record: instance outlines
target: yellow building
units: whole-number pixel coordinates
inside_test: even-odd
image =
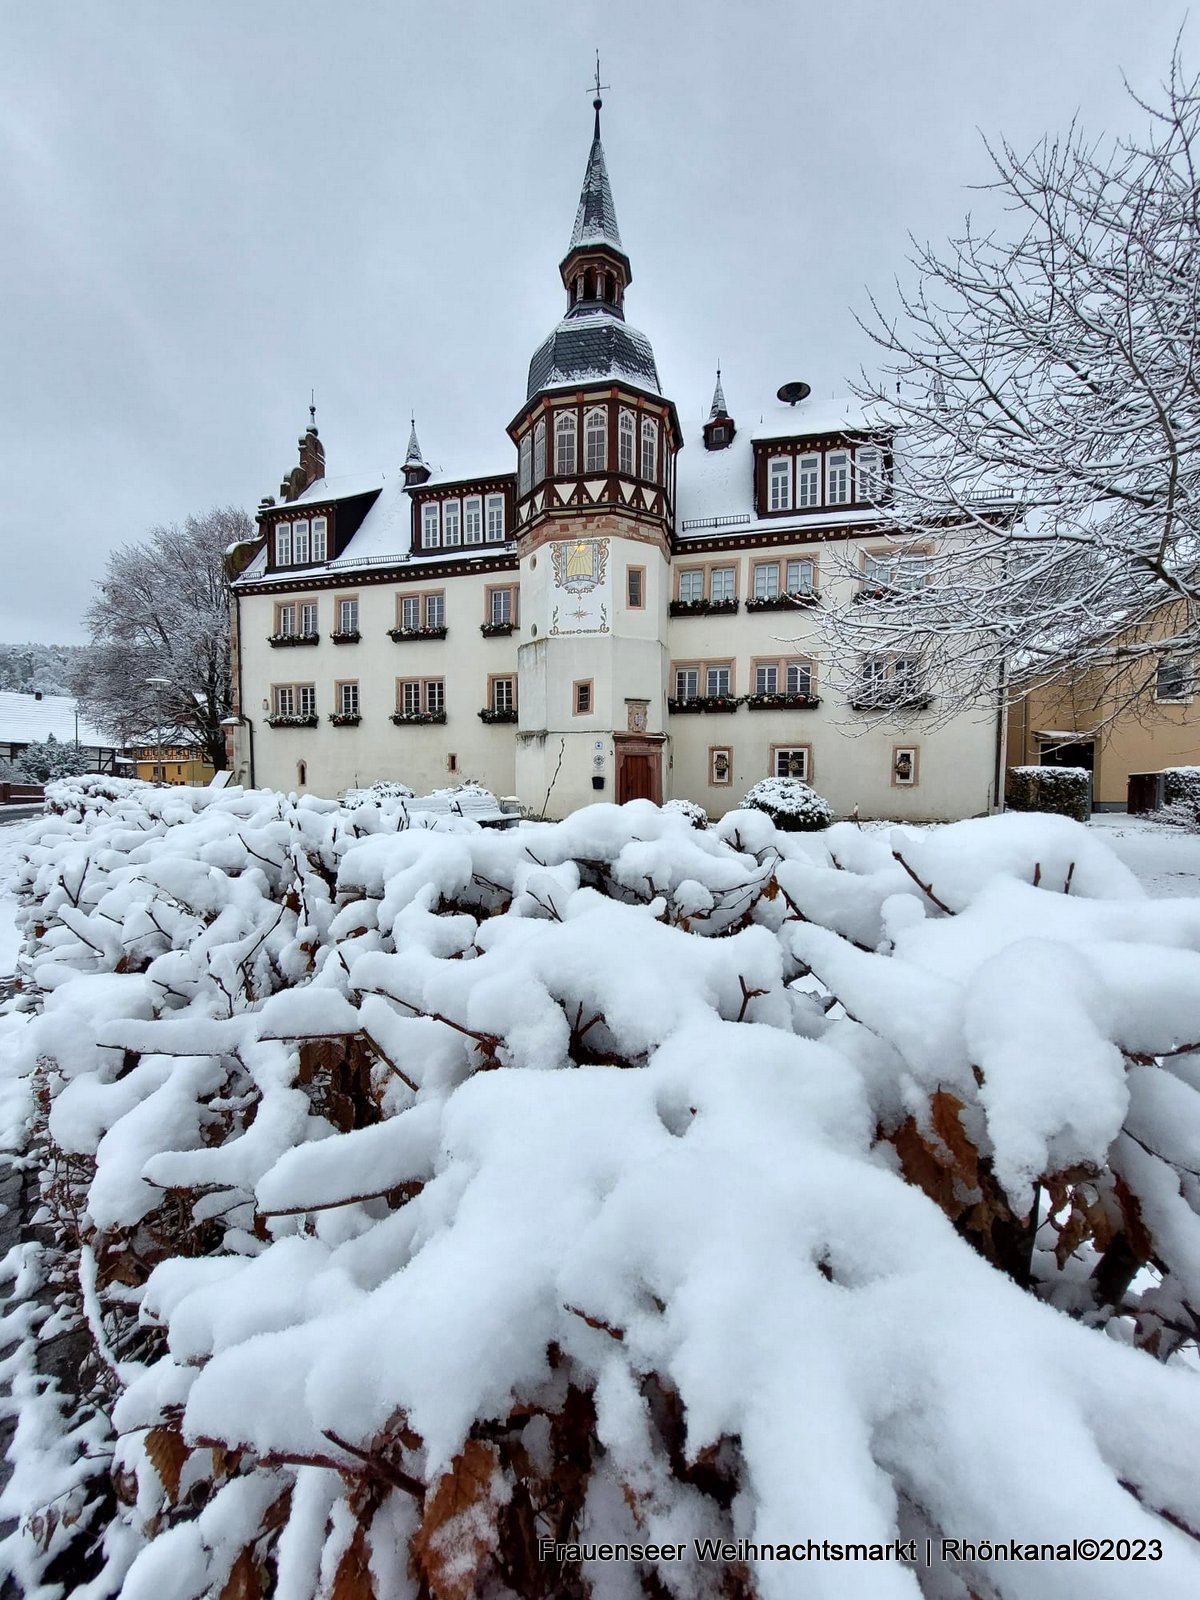
[[[1096,810],[1122,810],[1126,807],[1130,776],[1174,767],[1200,765],[1200,703],[1197,698],[1197,663],[1175,655],[1140,654],[1123,659],[1122,650],[1173,634],[1176,606],[1163,606],[1152,625],[1134,629],[1116,642],[1109,662],[1076,675],[1017,687],[1010,699],[1007,744],[1007,765],[1082,766],[1093,773],[1093,803]]]
[[[214,775],[215,769],[202,748],[197,745],[164,745],[141,745],[134,748],[134,776],[145,781],[179,785],[200,786],[207,785]]]

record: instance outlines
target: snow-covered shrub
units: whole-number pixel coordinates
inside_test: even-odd
[[[735,811],[703,832],[645,801],[500,833],[436,816],[427,830],[362,827],[365,812],[306,797],[137,788],[50,815],[18,872],[26,936],[19,1012],[0,1016],[0,1083],[8,1122],[22,1103],[56,1251],[9,1257],[18,1469],[0,1508],[22,1521],[0,1553],[36,1600],[449,1600],[646,1595],[741,1600],[820,1596],[1126,1600],[1129,1564],[979,1557],[784,1565],[797,1541],[1016,1540],[1131,1539],[1164,1558],[1134,1574],[1139,1592],[1181,1600],[1200,1590],[1197,1373],[1186,1362],[1200,1330],[1200,902],[1150,901],[1098,837],[1063,817],[1007,815],[931,830],[780,832],[761,811]],[[30,1364],[35,1344],[76,1328],[90,1348],[74,1397],[45,1393]],[[563,1552],[576,1541],[638,1544],[643,1554],[614,1566]],[[58,1299],[48,1317],[26,1298],[40,1273]]]
[[[1190,766],[1163,769],[1163,806],[1156,815],[1166,821],[1163,812],[1170,811],[1172,819],[1190,827],[1200,826],[1200,767]]]
[[[393,781],[380,781],[365,789],[354,789],[347,791],[343,798],[342,805],[349,810],[356,809],[364,805],[383,800],[406,799],[414,798],[414,791],[404,784]]]
[[[798,779],[782,777],[771,777],[754,784],[742,801],[742,809],[758,810],[767,814],[777,827],[785,831],[819,831],[828,827],[833,819],[832,810],[827,801],[809,786]]]
[[[90,752],[76,747],[74,743],[58,741],[52,733],[46,741],[29,743],[14,763],[19,781],[36,784],[64,777],[88,772],[93,759]]]
[[[1090,816],[1091,790],[1091,775],[1085,768],[1041,766],[1015,766],[1007,769],[1005,804],[1009,810],[1058,814],[1083,822]]]
[[[684,817],[694,829],[704,829],[708,827],[709,821],[708,815],[705,809],[697,803],[683,798],[673,798],[664,804],[664,810]]]

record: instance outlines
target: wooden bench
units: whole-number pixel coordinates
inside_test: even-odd
[[[521,822],[519,813],[503,811],[491,797],[464,795],[453,798],[443,795],[417,797],[405,800],[403,804],[409,815],[418,814],[464,817],[486,827],[506,828]]]

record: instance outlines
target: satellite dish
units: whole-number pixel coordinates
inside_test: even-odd
[[[808,397],[811,391],[810,385],[804,382],[795,381],[786,383],[777,391],[777,398],[781,401],[794,405]]]

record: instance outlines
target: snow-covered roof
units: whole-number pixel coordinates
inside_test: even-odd
[[[753,440],[815,436],[842,431],[867,432],[896,427],[896,419],[884,408],[864,402],[852,395],[825,401],[815,400],[811,397],[792,406],[773,397],[765,407],[755,407],[760,413],[760,421],[749,431]]]
[[[285,511],[316,502],[326,502],[352,498],[378,490],[382,481],[381,475],[377,473],[319,479],[294,500],[267,509],[274,511]]]
[[[625,322],[615,307],[607,305],[596,309],[574,310],[561,320],[534,353],[529,366],[527,399],[544,390],[571,384],[613,379],[628,381],[639,389],[657,395],[662,393],[650,339]]]
[[[0,690],[0,744],[26,744],[46,741],[51,735],[60,743],[74,743],[76,735],[76,700],[69,696],[41,695]],[[91,725],[84,717],[80,716],[78,724],[79,743],[90,748],[105,749],[119,748],[119,741]]]

